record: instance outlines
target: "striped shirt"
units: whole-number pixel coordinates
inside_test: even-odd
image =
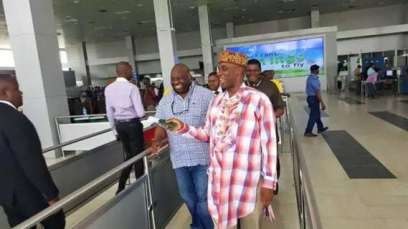
[[[196,85],[193,83],[189,90],[188,95],[184,98],[173,92],[163,98],[158,105],[156,113],[156,117],[160,119],[167,119],[175,117],[190,125],[197,126],[203,126],[205,122],[205,119],[209,104],[213,97],[213,95],[211,91],[203,87]],[[195,139],[190,139],[167,131],[169,143],[171,161],[174,169],[182,167],[189,167],[199,165],[209,165],[208,143],[199,141]]]
[[[258,184],[259,186],[275,190],[277,179],[276,167],[277,157],[274,114],[270,100],[264,94],[246,86],[242,85],[239,91],[231,97],[225,92],[218,95],[212,102],[209,109],[204,127],[198,128],[187,125],[182,132],[186,136],[193,137],[202,141],[208,141],[210,145],[210,159],[208,193],[208,200],[209,210],[219,228],[227,228],[235,226],[238,219],[249,215],[255,207]]]

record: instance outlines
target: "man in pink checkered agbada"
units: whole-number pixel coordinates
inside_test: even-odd
[[[277,155],[274,114],[271,102],[263,93],[246,86],[243,82],[246,62],[246,57],[240,54],[224,51],[219,56],[219,73],[221,85],[225,91],[214,98],[208,110],[205,126],[200,128],[189,126],[176,119],[170,119],[167,123],[173,123],[173,131],[210,143],[210,164],[209,169],[208,200],[209,210],[216,224],[219,229],[235,227],[239,219],[241,227],[255,229],[259,228],[262,209],[270,205],[273,197],[273,191],[276,187],[277,179],[276,167]]]

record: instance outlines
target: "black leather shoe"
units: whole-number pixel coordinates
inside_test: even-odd
[[[328,127],[324,127],[323,129],[319,130],[318,131],[319,135],[320,134],[328,130]]]
[[[305,133],[304,136],[307,137],[317,137],[318,135],[311,133]]]

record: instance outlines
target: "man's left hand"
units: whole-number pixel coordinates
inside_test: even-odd
[[[273,193],[273,189],[263,188],[262,186],[260,193],[261,202],[264,208],[269,206],[272,202],[274,194]]]

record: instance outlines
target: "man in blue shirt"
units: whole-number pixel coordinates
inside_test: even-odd
[[[164,143],[165,139],[168,138],[171,159],[173,168],[175,171],[180,194],[187,206],[192,217],[192,223],[191,228],[208,229],[214,227],[213,222],[208,210],[207,201],[207,195],[208,177],[207,172],[209,161],[209,148],[208,144],[194,139],[190,139],[165,130],[164,128],[158,127],[156,129],[155,138],[152,149],[154,154]],[[213,97],[213,93],[209,90],[194,83],[188,67],[183,64],[176,64],[171,71],[171,84],[173,89],[172,93],[162,98],[157,108],[156,117],[165,120],[175,117],[192,126],[204,126],[209,105]]]
[[[309,137],[316,137],[317,135],[312,133],[315,123],[317,123],[318,133],[322,133],[328,129],[328,127],[324,127],[321,120],[320,105],[321,103],[321,109],[324,110],[326,109],[326,106],[322,99],[321,92],[320,82],[319,77],[319,65],[312,65],[310,68],[311,73],[307,79],[306,86],[307,102],[310,109],[310,114],[304,136]]]

